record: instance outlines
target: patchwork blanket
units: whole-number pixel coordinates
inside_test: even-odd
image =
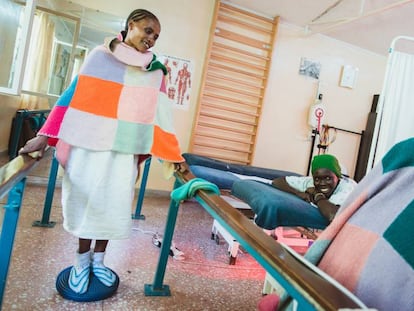
[[[58,156],[63,152],[68,154],[68,146],[75,146],[96,151],[117,151],[122,153],[139,154],[150,154],[168,162],[184,162],[173,128],[172,103],[167,97],[163,66],[151,52],[141,53],[123,43],[118,44],[113,52],[109,49],[110,40],[106,44],[95,48],[88,56],[77,77],[59,99],[39,133],[59,140],[58,149]]]
[[[325,229],[309,250],[305,257],[311,261],[354,293],[369,307],[381,310],[413,310],[414,306],[414,154],[414,137],[397,144],[387,153],[379,164],[360,182],[355,190],[340,209],[332,223]]]

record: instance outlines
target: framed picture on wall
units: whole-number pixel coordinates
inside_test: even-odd
[[[341,79],[340,82],[340,86],[348,88],[354,88],[356,81],[359,69],[353,66],[348,65],[344,65],[342,69]]]
[[[304,57],[302,57],[300,63],[299,74],[303,75],[308,76],[315,79],[319,79],[321,67],[320,63]]]

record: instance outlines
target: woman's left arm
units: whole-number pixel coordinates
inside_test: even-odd
[[[318,206],[318,208],[321,214],[331,222],[335,216],[340,206],[335,204],[331,202],[326,198],[324,194],[320,193],[315,193],[313,196],[313,203]]]

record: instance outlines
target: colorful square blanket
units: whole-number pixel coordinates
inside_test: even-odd
[[[389,310],[410,311],[414,309],[414,156],[414,138],[397,143],[384,157],[381,162],[360,182],[355,190],[340,209],[332,223],[325,229],[309,250],[305,257],[346,287],[363,301],[368,307],[380,310]]]
[[[108,44],[97,47],[89,54],[78,75],[59,99],[39,133],[51,137],[56,138],[67,146],[75,146],[95,151],[114,151],[133,154],[150,154],[168,162],[183,162],[178,141],[174,133],[172,113],[172,104],[166,93],[163,65],[159,62],[152,53],[141,53],[121,43],[112,52]]]

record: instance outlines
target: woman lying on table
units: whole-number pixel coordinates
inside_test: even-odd
[[[356,183],[352,179],[342,177],[341,168],[338,161],[333,155],[327,154],[314,156],[311,166],[311,170],[312,176],[288,176],[276,178],[272,182],[272,186],[285,192],[291,193],[317,207],[322,215],[331,222],[340,206],[355,187]]]

